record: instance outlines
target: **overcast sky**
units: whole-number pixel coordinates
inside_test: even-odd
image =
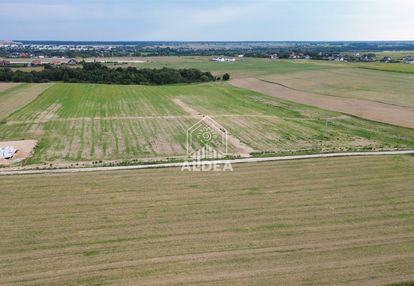
[[[31,40],[193,40],[350,40],[414,40],[414,0],[237,0],[169,0],[14,0],[0,0],[0,39]]]

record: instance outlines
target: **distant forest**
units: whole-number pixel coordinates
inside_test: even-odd
[[[217,80],[210,72],[203,72],[197,69],[173,69],[169,68],[155,69],[138,69],[134,67],[111,69],[99,63],[83,63],[83,68],[54,67],[46,65],[44,70],[40,71],[23,72],[19,70],[14,71],[8,68],[0,68],[0,82],[32,82],[37,83],[53,81],[62,81],[72,83],[125,84],[138,84],[159,85],[179,83],[188,83],[207,82]],[[229,77],[227,73],[222,79],[228,80]]]

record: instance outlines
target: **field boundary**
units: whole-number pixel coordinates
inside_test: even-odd
[[[277,161],[302,160],[309,159],[329,158],[340,157],[350,157],[373,156],[407,155],[414,155],[414,150],[405,150],[401,151],[386,151],[364,152],[326,153],[321,154],[301,155],[271,157],[249,158],[214,160],[210,160],[202,161],[202,164],[208,165],[209,164],[222,164],[229,163],[233,164],[250,163],[255,163]],[[89,172],[106,171],[115,171],[130,170],[143,169],[166,168],[174,168],[183,166],[183,162],[175,162],[173,163],[145,164],[139,165],[122,166],[100,167],[69,168],[55,169],[10,170],[0,171],[0,176],[13,175],[29,175],[44,174],[67,173]],[[200,164],[200,162],[188,162],[188,166],[195,166]]]

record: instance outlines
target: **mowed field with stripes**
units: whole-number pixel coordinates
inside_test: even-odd
[[[265,285],[385,285],[390,283],[414,280],[414,156],[397,156],[393,157],[341,158],[234,165],[234,172],[182,172],[178,169],[172,169],[93,173],[1,177],[0,200],[0,285],[9,285]]]
[[[106,162],[140,160],[166,160],[174,158],[178,159],[186,157],[186,131],[205,115],[211,116],[255,156],[269,155],[367,150],[384,150],[405,149],[414,148],[414,130],[365,120],[335,112],[328,111],[287,101],[255,92],[230,86],[225,83],[218,82],[203,84],[166,86],[129,86],[57,83],[52,86],[31,84],[14,87],[0,96],[0,101],[10,98],[29,98],[16,108],[8,108],[0,124],[0,141],[27,139],[39,140],[33,157],[27,163],[49,163]],[[234,156],[238,156],[237,147],[230,144],[229,150]],[[38,91],[26,96],[28,89]]]

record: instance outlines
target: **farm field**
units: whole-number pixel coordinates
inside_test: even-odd
[[[156,160],[182,157],[186,155],[186,130],[202,118],[188,112],[188,107],[201,115],[209,115],[225,128],[243,144],[251,148],[253,155],[307,153],[363,150],[406,149],[414,147],[414,130],[377,123],[286,101],[247,90],[232,87],[224,83],[213,83],[193,85],[159,86],[128,86],[58,83],[51,87],[32,102],[6,118],[6,123],[0,124],[0,141],[7,141],[25,139],[32,139],[40,141],[30,163],[47,163],[107,161],[145,159]],[[238,146],[230,146],[230,152],[236,152]]]
[[[395,60],[398,60],[402,58],[407,56],[414,55],[414,52],[412,51],[377,51],[375,52],[377,59],[381,59],[386,56],[388,56]],[[366,53],[370,53],[368,52],[363,52]]]
[[[12,88],[15,87],[21,83],[2,82],[0,84],[0,94],[7,90]]]
[[[272,74],[278,74],[289,73],[295,71],[318,70],[330,69],[332,66],[328,65],[324,65],[307,61],[287,61],[289,60],[277,61],[268,59],[254,58],[237,58],[235,62],[214,62],[210,61],[210,57],[205,57],[201,56],[197,57],[193,57],[189,56],[185,57],[171,57],[153,57],[137,58],[137,60],[146,61],[143,63],[120,65],[107,64],[110,66],[134,66],[138,68],[160,68],[164,67],[173,68],[194,68],[212,72],[214,75],[221,76],[225,73],[229,73],[233,77],[244,77],[265,75]]]
[[[337,68],[324,71],[300,72],[290,73],[287,75],[273,75],[260,77],[260,78],[276,82],[297,90],[305,91],[319,94],[351,98],[361,99],[414,108],[414,98],[413,94],[414,86],[414,75],[353,68]]]
[[[358,67],[368,69],[384,71],[396,72],[403,73],[414,74],[414,66],[413,64],[395,63],[368,63],[370,64],[358,65]]]
[[[393,157],[342,158],[234,165],[234,172],[182,172],[178,169],[172,169],[93,173],[2,177],[0,193],[0,285],[134,285],[199,284],[244,285],[248,284],[309,285],[384,285],[390,283],[414,280],[414,196],[412,190],[414,182],[414,156],[397,156]]]
[[[53,84],[18,84],[6,83],[10,88],[0,91],[0,120],[4,119],[19,109],[23,107],[28,104]]]

